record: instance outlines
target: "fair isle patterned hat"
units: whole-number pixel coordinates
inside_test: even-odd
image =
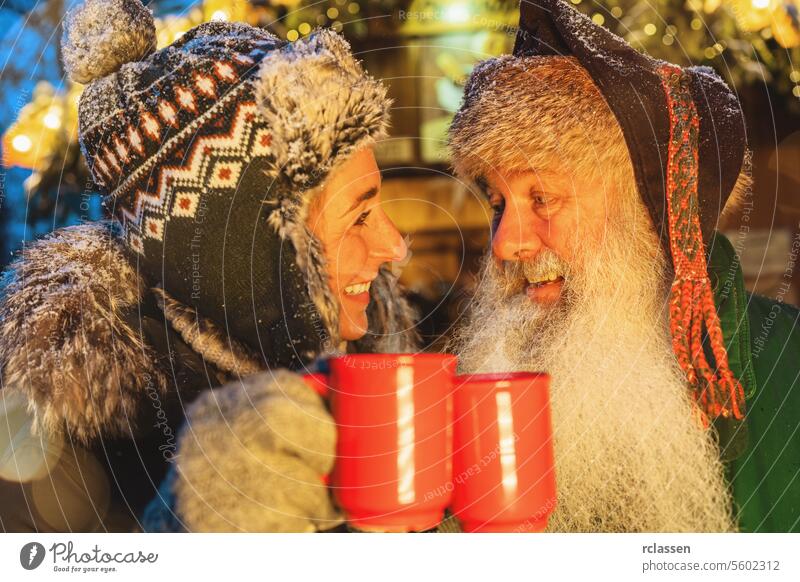
[[[155,28],[151,13],[137,0],[90,0],[67,15],[61,50],[68,73],[74,81],[87,84],[79,105],[79,139],[93,178],[105,194],[104,202],[132,256],[150,284],[160,288],[166,298],[188,305],[226,330],[230,336],[263,356],[265,363],[298,366],[338,344],[338,307],[327,282],[322,247],[305,225],[307,203],[333,167],[360,149],[385,135],[390,104],[384,86],[367,76],[351,55],[347,41],[330,30],[321,30],[290,44],[265,31],[242,23],[211,22],[199,25],[162,50],[155,51]]]

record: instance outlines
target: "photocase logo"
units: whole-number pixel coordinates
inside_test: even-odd
[[[27,570],[33,570],[40,566],[45,557],[45,549],[43,545],[37,542],[30,542],[23,546],[20,552],[20,562],[23,568]]]

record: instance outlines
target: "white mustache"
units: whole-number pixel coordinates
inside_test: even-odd
[[[544,249],[532,259],[524,261],[504,261],[498,266],[497,283],[505,289],[504,295],[508,297],[520,292],[520,284],[524,281],[540,281],[560,277],[564,279],[565,290],[569,288],[569,283],[575,270],[568,262],[559,257],[556,253],[549,249]]]

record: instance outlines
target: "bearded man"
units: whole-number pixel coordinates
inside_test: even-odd
[[[471,319],[456,339],[455,348],[466,371],[548,370],[550,376],[558,500],[547,529],[560,532],[628,531],[800,531],[800,381],[798,310],[746,292],[736,255],[729,241],[715,230],[722,209],[749,193],[748,160],[742,111],[733,93],[710,68],[680,68],[643,55],[560,0],[522,1],[520,27],[513,54],[483,62],[474,70],[450,132],[456,173],[480,186],[494,210],[491,250],[472,306]]]

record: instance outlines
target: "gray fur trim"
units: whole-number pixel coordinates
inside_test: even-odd
[[[330,30],[321,29],[303,39],[276,50],[264,57],[254,81],[256,100],[272,131],[274,151],[279,172],[289,180],[294,192],[303,192],[319,184],[335,164],[351,155],[366,142],[384,138],[388,125],[389,101],[384,85],[366,74],[350,52],[350,46],[344,38]]]
[[[156,32],[152,13],[138,0],[86,0],[83,4],[70,11],[66,16],[61,43],[62,56],[68,76],[72,81],[85,84],[115,72],[125,63],[141,60],[156,49]]]
[[[198,317],[194,309],[184,305],[173,298],[165,291],[159,288],[153,288],[159,306],[164,312],[166,318],[187,344],[207,361],[212,363],[221,370],[239,375],[248,375],[264,369],[262,365],[248,351],[245,347],[233,340],[217,326],[209,320]]]
[[[138,303],[144,291],[143,283],[124,255],[118,241],[104,224],[88,224],[62,229],[28,246],[4,275],[3,294],[0,304],[0,360],[3,388],[21,390],[27,396],[37,432],[57,436],[65,431],[83,442],[101,435],[118,435],[131,433],[137,407],[151,391],[164,393],[167,379],[156,366],[154,356],[138,335],[120,316],[122,311]]]
[[[404,297],[403,291],[396,277],[387,266],[383,266],[370,288],[371,300],[368,309],[369,332],[362,338],[353,344],[356,351],[364,353],[411,353],[417,351],[420,342],[416,327],[417,315]]]
[[[633,179],[633,168],[621,128],[589,74],[574,57],[549,56],[545,57],[516,57],[506,55],[481,62],[473,70],[466,84],[463,102],[449,129],[449,145],[456,174],[465,179],[486,178],[493,170],[512,173],[536,170],[562,171],[565,159],[577,174],[602,181],[608,179],[609,167]]]
[[[326,266],[326,260],[322,243],[313,235],[305,224],[305,219],[299,228],[294,229],[292,238],[297,254],[297,263],[306,276],[306,281],[309,294],[329,335],[327,345],[323,346],[325,352],[330,352],[340,344],[339,331],[339,305],[330,288],[328,280],[328,272]]]
[[[338,303],[329,288],[322,246],[305,225],[309,203],[333,168],[361,149],[386,136],[391,102],[382,83],[368,76],[351,54],[349,45],[343,37],[328,29],[322,29],[265,57],[254,80],[256,100],[272,131],[278,178],[276,186],[277,199],[268,201],[276,208],[269,214],[269,221],[282,238],[291,240],[297,253],[297,264],[306,276],[309,292],[330,335],[330,347],[338,345]]]

